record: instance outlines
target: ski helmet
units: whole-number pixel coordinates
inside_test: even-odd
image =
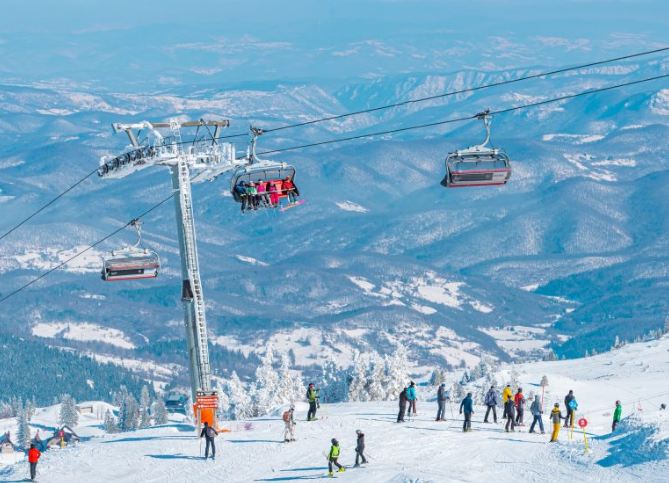
[[[334,437],[331,441],[332,444],[334,445],[338,445],[338,440],[335,438]]]

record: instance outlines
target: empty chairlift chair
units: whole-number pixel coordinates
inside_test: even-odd
[[[269,186],[274,185],[275,189],[280,181],[289,178],[294,184],[296,172],[294,166],[280,162],[259,159],[256,154],[256,138],[264,132],[260,128],[251,127],[251,138],[247,164],[236,169],[231,178],[230,190],[235,201],[242,204],[242,211],[247,211],[253,209],[261,209],[278,205],[279,200],[289,198],[283,190],[276,192],[273,196]],[[251,199],[246,190],[252,183],[255,187],[259,183],[263,183],[266,189],[265,194]]]
[[[505,185],[511,177],[511,166],[509,156],[500,148],[489,147],[491,116],[489,110],[476,114],[476,118],[483,120],[486,131],[486,138],[482,144],[449,153],[446,159],[446,174],[441,183],[444,187],[463,187]]]
[[[151,278],[157,278],[160,268],[160,258],[156,252],[147,248],[141,248],[141,224],[139,220],[134,220],[131,224],[136,230],[138,235],[138,240],[136,244],[132,246],[127,246],[117,250],[112,251],[111,255],[103,258],[102,279],[106,281],[118,281]]]

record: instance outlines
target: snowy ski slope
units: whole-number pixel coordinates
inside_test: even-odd
[[[517,481],[635,481],[654,482],[667,481],[669,429],[666,412],[658,409],[661,402],[669,401],[669,387],[666,383],[666,369],[669,362],[669,335],[660,340],[629,345],[608,353],[588,358],[565,361],[529,363],[515,367],[526,394],[540,391],[538,384],[544,374],[549,380],[545,400],[546,405],[562,400],[568,389],[574,389],[579,405],[578,417],[586,417],[590,423],[587,429],[591,452],[584,455],[582,433],[575,431],[570,442],[568,430],[562,430],[559,444],[547,444],[548,435],[527,434],[527,426],[520,432],[506,434],[500,424],[482,424],[482,408],[476,407],[472,433],[462,434],[456,407],[447,408],[447,422],[433,422],[435,410],[434,389],[419,387],[418,418],[401,425],[395,423],[397,404],[393,402],[346,403],[322,406],[319,421],[303,422],[307,406],[298,403],[297,443],[282,444],[283,424],[279,419],[280,409],[274,415],[247,422],[226,422],[233,431],[218,438],[218,460],[205,462],[199,457],[200,445],[191,426],[174,420],[164,427],[106,436],[94,416],[83,417],[79,432],[88,439],[75,448],[48,451],[39,465],[39,480],[43,482],[71,482],[112,481],[116,482],[297,481],[324,478],[327,472],[324,454],[332,437],[339,438],[342,448],[342,462],[350,469],[336,477],[344,481],[358,482],[497,481],[512,478]],[[356,428],[365,431],[370,463],[362,468],[352,468]],[[20,481],[26,476],[27,464],[23,462],[0,471],[1,481]],[[39,410],[33,421],[35,427],[45,428],[54,424],[58,409],[54,407]],[[616,399],[622,399],[624,418],[616,435],[609,435],[612,410]],[[500,384],[509,377],[510,367],[497,374]],[[0,430],[10,429],[11,421],[0,422]]]

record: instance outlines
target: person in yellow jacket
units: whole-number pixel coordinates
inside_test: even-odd
[[[502,419],[503,419],[507,418],[507,414],[506,403],[508,399],[513,398],[513,391],[510,386],[511,385],[507,384],[502,393],[503,404],[504,412]]]
[[[550,415],[550,417],[553,427],[553,429],[550,442],[557,442],[561,424],[561,420],[567,419],[564,416],[563,417],[559,408],[559,403],[555,403]]]
[[[338,472],[344,472],[345,468],[340,464],[338,462],[338,458],[340,454],[340,448],[337,439],[333,438],[331,441],[332,445],[328,457],[328,476],[333,478],[333,465],[338,467]]]

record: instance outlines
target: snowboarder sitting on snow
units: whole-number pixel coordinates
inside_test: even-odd
[[[509,397],[504,404],[504,414],[506,418],[506,422],[505,429],[506,432],[515,432],[515,405],[513,397]]]
[[[612,432],[616,431],[617,424],[620,422],[622,414],[622,408],[621,401],[617,400],[616,405],[613,416],[612,428]]]
[[[417,413],[416,408],[416,398],[417,400],[415,383],[412,380],[407,390],[407,394],[408,406],[407,415],[408,417],[412,411],[415,417]]]
[[[310,383],[306,393],[306,397],[309,403],[309,409],[307,417],[307,421],[312,421],[316,419],[316,410],[320,407],[319,402],[319,390],[315,388],[314,383]]]
[[[530,410],[533,417],[533,421],[530,427],[529,433],[533,433],[536,424],[538,423],[542,435],[545,433],[542,418],[542,414],[543,412],[539,395],[535,395],[535,398],[531,405]]]
[[[445,409],[445,403],[447,399],[445,387],[444,382],[439,386],[437,394],[438,410],[437,414],[436,421],[444,421]]]
[[[405,415],[407,406],[407,387],[404,387],[399,396],[399,411],[397,421],[397,423],[404,422]]]
[[[215,458],[215,446],[214,437],[218,436],[218,432],[214,428],[209,426],[208,422],[204,422],[204,426],[200,434],[200,438],[204,437],[206,441],[205,452],[204,460],[208,459],[209,449],[211,445],[211,457],[213,461]]]
[[[557,442],[560,429],[560,420],[562,419],[567,420],[567,417],[562,416],[561,412],[559,408],[559,403],[555,403],[550,416],[553,427],[553,429],[550,442]]]
[[[338,467],[338,472],[344,472],[345,468],[340,464],[338,462],[338,458],[340,455],[340,451],[339,442],[334,437],[331,441],[332,445],[328,457],[328,471],[329,469],[328,475],[333,478],[333,465]]]
[[[28,453],[28,458],[30,469],[30,480],[33,481],[36,476],[36,469],[38,461],[42,453],[36,448],[34,444],[31,444]]]
[[[366,464],[367,461],[364,455],[365,443],[365,435],[360,429],[356,430],[357,438],[356,447],[355,451],[356,451],[355,467],[360,466],[359,459],[361,459],[361,464]]]
[[[459,413],[463,415],[463,409],[464,411],[463,432],[467,432],[471,431],[471,416],[473,413],[473,403],[472,394],[470,391],[462,401],[460,405]]]
[[[517,392],[514,398],[514,402],[516,410],[516,425],[524,426],[523,422],[524,416],[524,410],[526,401],[524,396],[522,392],[522,388],[518,388]]]
[[[510,384],[507,384],[502,393],[503,404],[504,406],[504,411],[503,418],[507,418],[506,409],[506,403],[508,400],[513,398],[513,392],[511,388]]]
[[[295,442],[294,430],[295,426],[294,415],[294,407],[292,404],[289,409],[283,413],[282,418],[285,424],[284,435],[284,442]]]
[[[487,407],[484,419],[484,423],[488,423],[488,418],[491,411],[492,410],[494,421],[497,424],[496,407],[498,404],[498,397],[494,386],[491,386],[485,396],[484,402]]]
[[[569,426],[573,425],[574,421],[575,412],[578,406],[576,402],[575,397],[573,393],[573,390],[569,390],[568,396],[565,396],[564,402],[567,415],[564,419],[565,420],[564,425],[565,428]]]

